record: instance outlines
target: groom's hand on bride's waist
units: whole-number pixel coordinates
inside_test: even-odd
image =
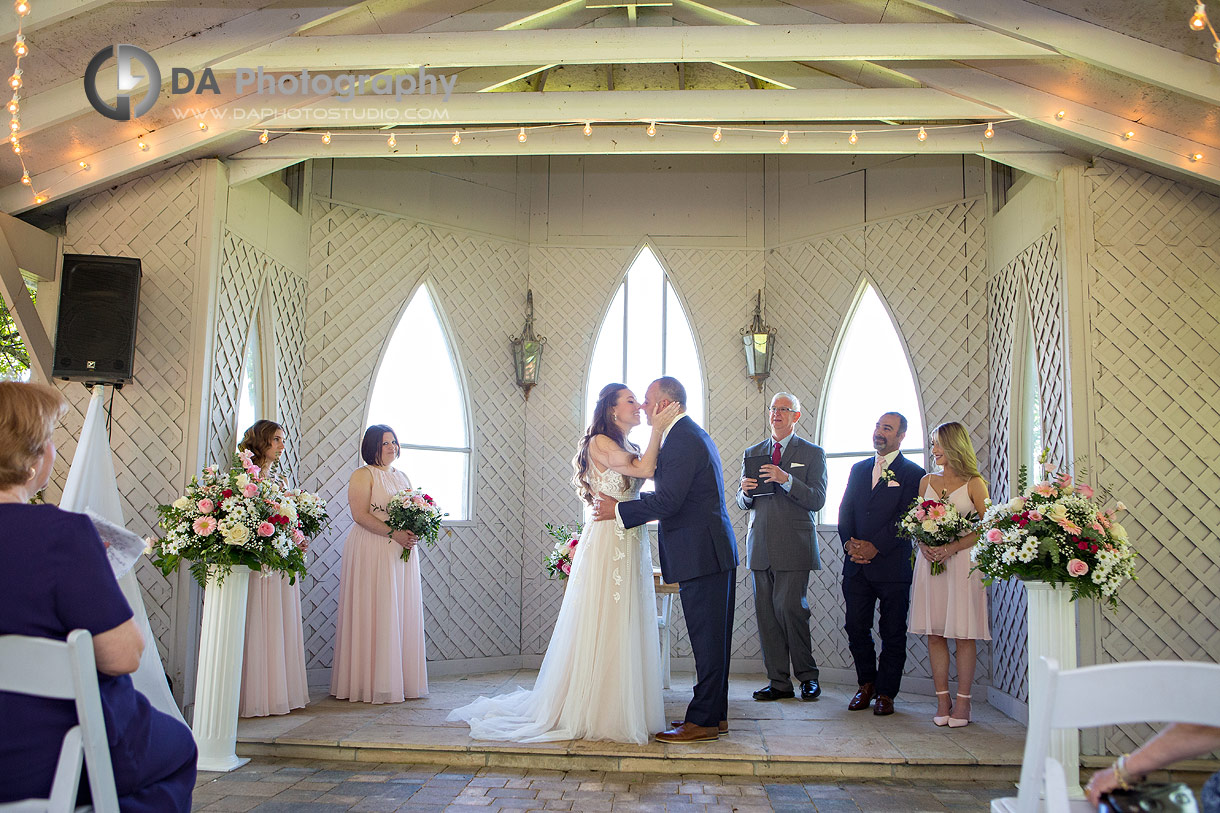
[[[595,498],[594,502],[593,511],[595,521],[612,520],[616,519],[616,507],[619,501],[603,493],[598,493]]]

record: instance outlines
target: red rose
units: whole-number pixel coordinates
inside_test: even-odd
[[[224,489],[222,492],[222,498],[228,498],[233,496],[233,491],[230,489]]]

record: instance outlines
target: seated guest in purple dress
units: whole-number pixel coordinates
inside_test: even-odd
[[[65,640],[69,632],[80,627],[92,633],[101,700],[120,809],[125,813],[172,813],[189,810],[196,773],[196,748],[190,731],[183,724],[152,708],[146,698],[134,689],[129,674],[137,669],[144,643],[106,557],[105,549],[89,518],[48,505],[31,505],[27,502],[48,483],[56,453],[51,434],[68,406],[59,391],[44,385],[0,381],[0,561],[0,634],[15,634]],[[0,802],[48,796],[64,733],[78,722],[73,702],[0,691]],[[82,780],[80,802],[87,802],[88,784]]]

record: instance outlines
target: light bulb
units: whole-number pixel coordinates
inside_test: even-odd
[[[922,125],[919,130],[917,135],[917,139],[921,142],[925,142],[928,136],[926,131]]]
[[[19,89],[22,85],[22,70],[18,67],[10,77],[8,82],[11,88],[15,91]]]
[[[1065,118],[1066,114],[1066,110],[1061,109],[1055,113],[1055,117],[1057,120],[1061,120]]]
[[[16,0],[14,7],[15,13],[20,17],[25,17],[30,13],[31,9],[28,0]]]
[[[27,171],[23,173],[21,180],[22,184],[27,186],[31,185],[31,179]]]
[[[582,131],[584,136],[591,136],[592,130],[591,123],[586,121]]]
[[[18,34],[15,41],[13,48],[15,55],[20,58],[28,55],[29,49],[23,34]]]
[[[198,127],[201,132],[208,130],[208,125],[202,121],[198,121]]]
[[[655,121],[650,123],[646,131],[647,134],[650,138],[655,137],[657,130],[656,126]]]
[[[19,95],[15,92],[12,98],[8,104],[7,108],[11,115],[19,112]]]
[[[145,140],[141,138],[137,143],[138,149],[142,151],[148,151],[149,147]]]
[[[1195,31],[1201,31],[1206,27],[1207,21],[1205,8],[1203,3],[1197,3],[1194,12],[1190,18],[1188,24],[1190,28]]]
[[[722,137],[721,128],[717,127],[713,135],[713,140],[718,143],[722,141]]]
[[[1203,154],[1198,152],[1191,154],[1190,159],[1192,162],[1196,162],[1202,160]]]
[[[19,156],[22,152],[22,148],[20,142],[16,140],[12,140],[12,151]]]
[[[10,128],[11,132],[18,132],[20,129],[20,122],[18,117],[14,116],[10,121]]]
[[[88,170],[90,166],[85,160],[82,160],[77,163],[81,170]]]
[[[35,197],[35,203],[40,204],[44,203],[47,199],[46,194],[37,194]]]
[[[263,144],[268,143],[269,137],[269,131],[265,129],[260,133],[258,141]]]
[[[986,129],[984,133],[984,137],[988,139],[993,138],[995,133],[994,129],[993,124],[989,122]]]
[[[322,143],[325,145],[330,145],[332,140],[331,134],[328,130],[322,137]]]
[[[392,150],[392,149],[396,148],[396,138],[392,132],[387,139],[387,147]]]
[[[786,129],[780,137],[780,143],[783,145],[787,145],[789,142],[789,134]]]
[[[14,143],[14,144],[19,140],[17,134],[13,134],[11,135],[10,136],[10,143]]]
[[[850,144],[854,146],[858,143],[858,136],[855,130],[852,130],[848,140]]]
[[[1214,43],[1215,55],[1215,61],[1220,64],[1220,40],[1218,40]]]
[[[456,146],[460,145],[462,141],[460,131],[455,131],[451,139],[452,144]]]
[[[527,136],[525,128],[521,127],[517,136],[517,140],[522,143],[526,142]]]
[[[1128,131],[1122,134],[1122,140],[1128,140],[1132,139],[1136,134],[1132,131]]]

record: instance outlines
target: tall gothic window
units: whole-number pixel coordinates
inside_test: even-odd
[[[1044,445],[1039,382],[1036,352],[1036,341],[1032,325],[1028,324],[1024,333],[1023,352],[1020,361],[1020,385],[1017,389],[1019,408],[1014,412],[1021,417],[1018,433],[1019,458],[1016,464],[1028,466],[1030,482],[1038,480],[1038,461]]]
[[[367,423],[392,426],[400,441],[402,454],[395,466],[405,472],[415,486],[425,488],[448,514],[448,521],[468,520],[471,515],[471,478],[472,456],[467,406],[453,347],[426,283],[419,286],[398,321],[386,347],[372,389]]]
[[[261,327],[258,309],[256,309],[252,321],[243,362],[238,394],[236,441],[240,443],[243,433],[256,421],[264,416],[264,386]]]
[[[624,382],[642,402],[647,387],[655,379],[664,375],[673,376],[683,383],[687,392],[687,412],[698,423],[705,424],[705,397],[702,371],[693,333],[687,315],[664,270],[652,250],[645,245],[635,259],[614,296],[597,337],[589,370],[585,407],[586,424],[601,388],[611,382]],[[631,439],[642,447],[647,445],[649,430],[645,420],[631,435]]]
[[[921,465],[925,464],[925,431],[911,365],[894,322],[873,287],[866,283],[845,323],[832,363],[823,409],[821,444],[827,456],[828,480],[827,502],[820,516],[822,524],[837,524],[838,512],[851,466],[861,459],[876,455],[871,442],[876,421],[886,412],[899,412],[908,419],[908,427],[901,451],[908,458]]]

